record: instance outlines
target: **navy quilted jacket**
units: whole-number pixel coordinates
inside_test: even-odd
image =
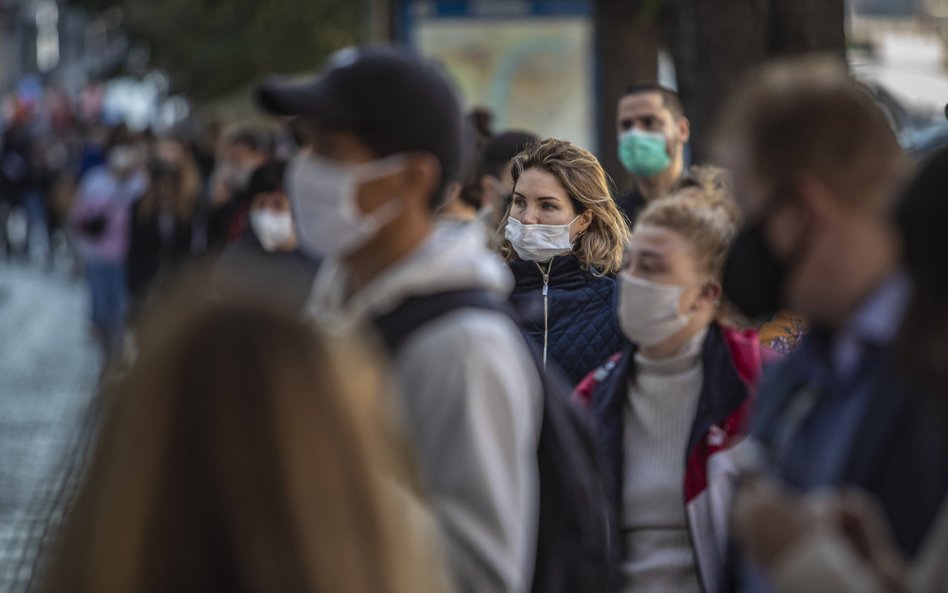
[[[516,259],[509,264],[517,282],[510,300],[521,317],[521,329],[542,350],[546,329],[548,339],[547,354],[548,361],[557,364],[574,386],[589,372],[596,368],[627,343],[620,329],[616,312],[617,284],[613,277],[600,278],[581,268],[579,261],[574,255],[554,257],[549,277],[548,302],[548,327],[544,322],[543,275],[537,263]]]

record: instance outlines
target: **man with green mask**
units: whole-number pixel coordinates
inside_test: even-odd
[[[619,100],[617,114],[618,138],[618,155],[623,167],[633,176],[633,185],[630,192],[616,200],[619,206],[632,224],[646,204],[668,194],[680,180],[684,170],[684,147],[690,136],[690,123],[685,117],[680,99],[676,93],[656,83],[639,83],[630,86]]]

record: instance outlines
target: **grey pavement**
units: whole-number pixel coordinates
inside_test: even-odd
[[[23,591],[30,579],[39,546],[55,528],[55,509],[60,508],[76,477],[75,451],[83,441],[80,428],[88,410],[97,380],[98,354],[88,331],[86,285],[60,270],[45,271],[38,266],[0,262],[0,593]]]

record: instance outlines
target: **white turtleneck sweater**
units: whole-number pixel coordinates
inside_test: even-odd
[[[666,359],[650,359],[639,353],[635,356],[635,374],[628,387],[628,404],[625,408],[623,511],[623,531],[626,547],[623,569],[625,583],[623,593],[702,593],[688,530],[683,489],[687,443],[696,412],[703,381],[701,350],[707,332],[703,331],[687,343],[678,354]]]

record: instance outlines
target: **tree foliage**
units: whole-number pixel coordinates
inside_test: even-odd
[[[124,26],[132,39],[147,46],[151,55],[151,64],[168,72],[175,90],[198,100],[212,99],[243,87],[269,72],[293,73],[314,70],[330,52],[359,40],[362,3],[347,0],[72,0],[94,12],[120,7],[125,17]]]

